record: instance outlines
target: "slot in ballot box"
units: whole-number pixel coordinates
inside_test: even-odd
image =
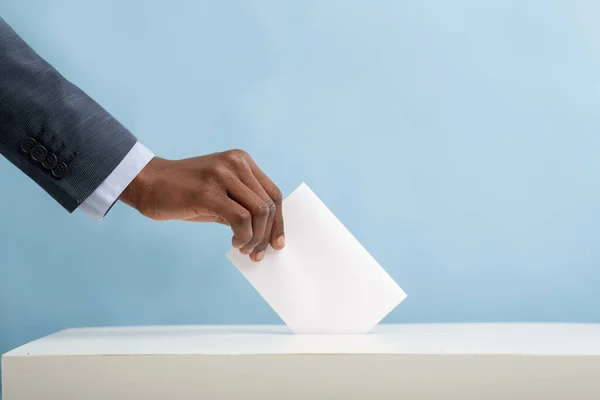
[[[293,335],[284,326],[201,326],[70,329],[39,339],[5,354],[2,359],[3,400],[57,399],[64,400],[94,400],[167,399],[171,400],[268,399],[407,399],[411,400],[428,399],[567,399],[571,400],[600,399],[600,324],[408,324],[404,325],[379,325],[368,335]]]

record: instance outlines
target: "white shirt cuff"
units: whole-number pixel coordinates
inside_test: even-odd
[[[107,178],[77,209],[81,211],[93,220],[98,221],[102,220],[112,206],[125,189],[149,162],[155,155],[138,141],[126,156]]]

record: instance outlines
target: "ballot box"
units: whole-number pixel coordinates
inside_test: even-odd
[[[600,325],[588,324],[409,324],[405,325],[380,325],[367,335],[293,335],[284,326],[201,326],[68,329],[24,345],[4,355],[2,361],[3,400],[57,399],[64,400],[94,400],[167,399],[172,400],[265,399],[408,399],[567,399],[571,400],[600,399]]]

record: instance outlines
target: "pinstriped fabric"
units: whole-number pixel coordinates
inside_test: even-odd
[[[4,20],[0,17],[0,153],[37,183],[68,211],[73,212],[111,173],[136,143],[136,138],[106,111],[80,89],[67,80],[23,41]],[[68,166],[68,173],[63,179],[56,179],[51,173],[20,150],[21,141],[32,136]]]

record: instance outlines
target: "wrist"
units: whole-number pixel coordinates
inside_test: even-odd
[[[140,172],[125,189],[119,198],[121,201],[135,209],[139,210],[141,201],[144,196],[144,194],[152,184],[154,173],[154,165],[158,157],[154,157]]]

